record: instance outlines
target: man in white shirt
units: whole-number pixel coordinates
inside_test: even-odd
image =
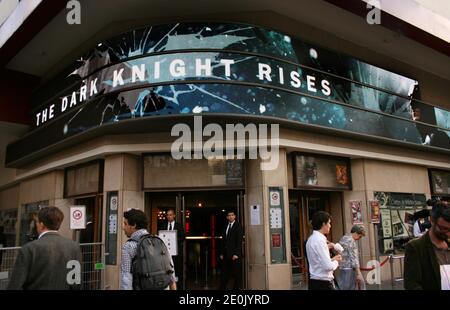
[[[323,211],[318,211],[313,215],[312,220],[313,232],[306,244],[306,250],[309,267],[310,276],[308,286],[309,290],[335,290],[333,271],[337,269],[342,258],[340,254],[336,255],[331,259],[329,249],[335,247],[333,243],[327,243],[326,235],[330,232],[331,226],[331,215]]]

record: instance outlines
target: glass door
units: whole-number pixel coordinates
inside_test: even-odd
[[[311,217],[318,211],[323,211],[330,212],[329,192],[311,191],[303,191],[293,190],[289,192],[289,199],[291,242],[291,257],[292,263],[293,285],[296,286],[306,282],[307,278],[306,245],[307,238],[312,234]],[[331,232],[327,239],[331,239]]]

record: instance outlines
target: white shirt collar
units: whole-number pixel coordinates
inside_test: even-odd
[[[43,232],[39,235],[38,239],[39,239],[43,236],[48,233],[53,232],[57,233],[57,231],[55,230],[48,230]]]
[[[325,240],[327,239],[326,236],[319,231],[318,230],[314,230],[313,233],[313,234],[318,235],[316,236]]]

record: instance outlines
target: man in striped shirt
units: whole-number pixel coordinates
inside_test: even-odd
[[[122,254],[120,278],[120,290],[133,290],[133,277],[131,271],[132,262],[137,252],[138,243],[142,235],[149,234],[146,228],[148,224],[145,213],[137,209],[130,209],[124,213],[124,220],[123,229],[127,237],[137,242],[125,242],[122,249]],[[172,273],[173,277],[173,282],[169,285],[172,290],[176,290],[175,273]]]

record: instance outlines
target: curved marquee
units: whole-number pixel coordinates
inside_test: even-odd
[[[309,44],[278,32],[241,24],[205,23],[179,23],[148,27],[131,31],[101,43],[72,66],[70,74],[48,84],[34,95],[33,128],[30,134],[8,147],[7,163],[11,163],[23,157],[67,138],[104,125],[122,120],[169,115],[217,113],[222,114],[237,114],[276,118],[316,126],[415,144],[450,149],[450,112],[411,98],[418,84],[411,79],[350,57]]]

